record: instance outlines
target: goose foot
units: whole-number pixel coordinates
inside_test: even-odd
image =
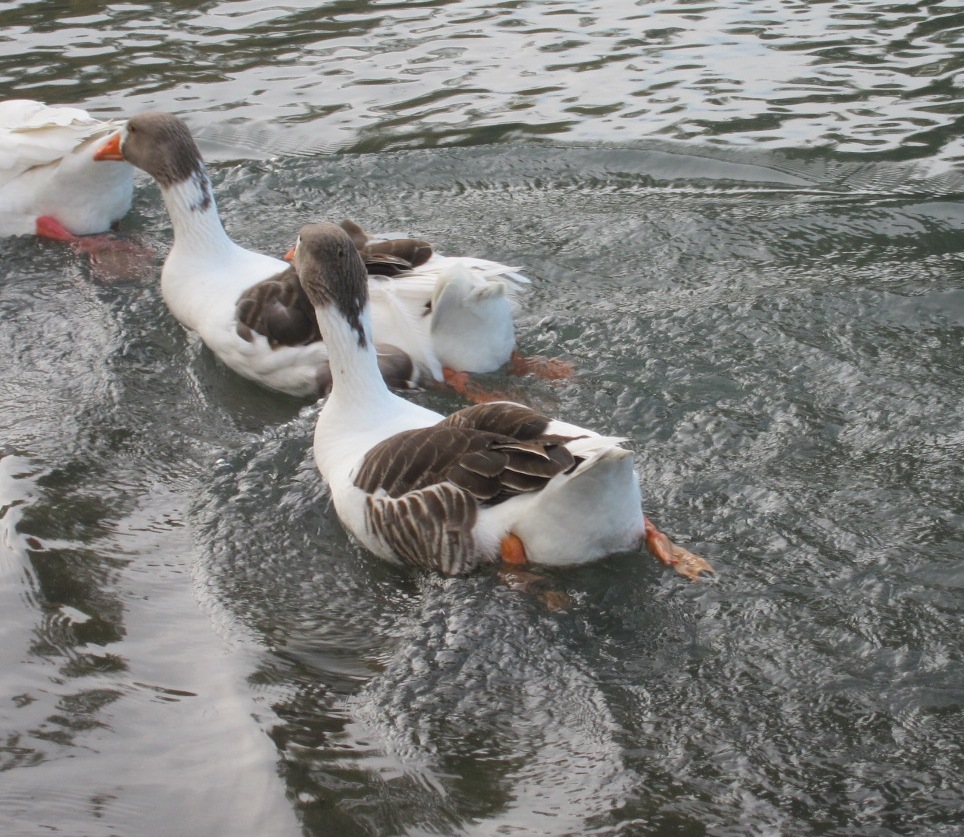
[[[51,216],[39,216],[35,223],[35,233],[39,237],[65,241],[72,243],[79,241],[79,237],[68,231],[61,223]]]
[[[671,567],[681,574],[692,580],[700,580],[703,573],[716,573],[711,565],[702,558],[687,550],[675,544],[646,518],[645,523],[645,540],[648,550],[665,565]]]
[[[55,218],[51,216],[39,216],[35,223],[35,232],[38,237],[67,242],[78,252],[94,254],[116,245],[124,246],[128,243],[109,235],[99,235],[79,236],[72,233],[68,230]]]
[[[487,390],[472,380],[468,373],[451,369],[446,367],[443,371],[444,382],[453,390],[463,396],[472,403],[478,404],[509,399],[506,393]]]
[[[510,370],[513,375],[522,376],[530,374],[545,380],[561,380],[571,378],[576,374],[572,365],[566,361],[556,358],[550,358],[542,356],[534,356],[528,357],[521,354],[518,350],[514,350],[510,360]]]
[[[147,264],[153,264],[156,254],[153,248],[109,235],[77,236],[66,229],[61,223],[51,216],[41,216],[36,221],[35,230],[38,237],[67,242],[75,252],[89,256],[93,271],[98,278],[110,282],[142,275]]]
[[[571,598],[563,591],[547,589],[550,582],[545,576],[527,569],[528,564],[523,543],[515,534],[509,534],[502,540],[501,547],[502,562],[498,574],[501,581],[511,590],[535,595],[549,611],[561,611],[569,609],[572,603]]]

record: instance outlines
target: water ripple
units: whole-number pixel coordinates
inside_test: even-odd
[[[493,374],[483,381],[558,415],[628,437],[637,452],[648,514],[719,567],[718,582],[688,585],[639,552],[551,576],[576,602],[570,613],[553,615],[484,574],[450,581],[394,570],[361,551],[339,527],[309,455],[314,408],[267,393],[229,373],[170,319],[155,283],[101,287],[78,259],[31,239],[4,240],[0,346],[9,391],[0,415],[11,449],[3,470],[4,602],[10,604],[4,675],[11,729],[0,745],[15,816],[77,832],[66,804],[37,817],[50,786],[103,792],[64,795],[83,809],[84,833],[129,832],[124,823],[194,817],[183,795],[202,797],[205,833],[235,833],[216,812],[276,822],[269,789],[280,772],[289,807],[309,834],[541,832],[551,834],[955,834],[960,822],[961,679],[961,349],[964,333],[962,176],[931,167],[830,153],[699,147],[690,154],[680,143],[399,150],[383,154],[272,155],[273,139],[299,136],[243,118],[237,125],[209,124],[203,138],[224,143],[211,169],[226,225],[240,243],[274,253],[289,247],[295,227],[312,217],[354,217],[372,229],[417,231],[446,251],[493,256],[524,267],[533,278],[517,329],[522,350],[565,357],[578,373],[560,384]],[[411,28],[431,27],[460,7],[471,29],[498,15],[536,43],[544,35],[509,3],[492,8],[429,3],[405,5]],[[141,186],[128,224],[163,252],[171,232],[153,185]],[[575,32],[540,62],[580,56],[602,18],[544,15],[541,26]],[[150,12],[190,23],[200,15],[252,14],[261,26],[261,4],[223,4]],[[719,9],[692,2],[660,37],[667,46]],[[810,20],[821,12],[847,24],[842,5],[766,5]],[[538,74],[518,86],[534,98],[566,93]],[[410,397],[445,411],[461,405],[454,395],[415,393]],[[901,38],[936,39],[936,30],[915,23]],[[366,6],[359,27],[400,5]],[[430,112],[414,85],[398,98]],[[842,29],[846,57],[867,48]],[[257,153],[235,153],[228,128]],[[474,60],[463,39],[451,62]],[[354,105],[336,112],[354,132]],[[667,3],[633,8],[640,21]]]
[[[84,102],[98,109],[126,113],[156,107],[195,115],[197,124],[280,123],[288,128],[288,143],[306,149],[346,147],[356,151],[550,139],[577,143],[636,142],[645,137],[771,148],[816,147],[905,158],[961,159],[962,62],[953,49],[964,21],[954,4],[903,5],[731,0],[725,3],[621,2],[488,4],[474,0],[422,3],[336,3],[319,16],[316,5],[298,2],[268,7],[239,0],[188,7],[121,6],[110,13],[51,17],[39,3],[13,3],[0,10],[0,76],[17,96]]]

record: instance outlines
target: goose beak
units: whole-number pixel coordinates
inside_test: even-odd
[[[94,161],[123,161],[124,159],[121,148],[121,132],[119,131],[110,136],[106,142],[99,149],[94,152],[93,157]]]
[[[283,256],[284,260],[290,263],[293,263],[295,254],[295,247],[293,247]]]

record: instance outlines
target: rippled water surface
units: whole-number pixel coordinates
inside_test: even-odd
[[[155,185],[141,178],[124,230],[159,252],[137,275],[109,282],[64,248],[29,238],[0,240],[0,359],[4,368],[0,452],[0,814],[4,834],[137,835],[953,835],[964,818],[963,632],[964,177],[962,170],[963,11],[958,3],[800,2],[508,2],[104,4],[0,2],[0,94],[79,104],[104,115],[160,108],[181,112],[201,137],[228,232],[246,246],[280,254],[306,219],[351,217],[374,229],[418,232],[446,252],[485,255],[522,266],[535,280],[519,315],[522,349],[568,359],[579,373],[562,384],[491,374],[484,382],[548,412],[628,438],[638,454],[647,513],[718,568],[715,582],[690,585],[641,552],[552,575],[575,604],[559,614],[481,574],[458,580],[401,572],[368,557],[339,527],[308,450],[317,406],[265,392],[229,373],[170,318],[155,281],[171,231]],[[444,412],[462,406],[455,396],[421,393],[413,398]]]
[[[432,0],[397,2],[248,2],[135,4],[58,3],[48,1],[0,3],[0,81],[24,96],[85,102],[98,110],[126,113],[155,107],[190,115],[195,128],[231,123],[257,149],[253,129],[276,133],[271,150],[347,148],[354,151],[557,139],[572,142],[635,142],[656,137],[779,148],[828,147],[844,152],[885,152],[913,158],[961,159],[961,101],[964,78],[960,57],[964,12],[959,3],[834,2],[802,0],[731,0],[727,2],[594,0],[583,2],[487,2]]]

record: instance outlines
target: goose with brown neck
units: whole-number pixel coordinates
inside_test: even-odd
[[[621,440],[550,418],[512,401],[476,405],[445,417],[399,397],[386,387],[378,372],[365,267],[349,236],[334,223],[304,226],[290,255],[328,343],[333,384],[316,423],[313,447],[318,469],[329,485],[337,515],[366,548],[386,561],[432,569],[454,576],[487,564],[575,565],[636,548],[643,541],[667,564],[692,578],[712,570],[706,562],[670,542],[644,518],[632,452],[621,446]]]
[[[154,112],[133,117],[95,153],[97,160],[126,160],[156,178],[174,229],[174,242],[161,273],[163,298],[177,320],[199,334],[208,347],[234,371],[271,388],[299,396],[313,396],[325,392],[330,381],[327,351],[313,317],[304,315],[309,307],[300,284],[287,263],[241,247],[229,238],[218,215],[214,194],[200,151],[187,125],[173,114]],[[430,258],[430,247],[414,248],[419,257],[410,263],[363,233],[362,246],[375,274],[384,274],[386,264],[401,261],[406,269],[389,279],[381,275],[368,278],[383,373],[392,386],[405,387],[427,379],[442,380],[444,366],[463,371],[491,371],[508,361],[514,345],[514,328],[508,289],[525,280],[503,266],[466,260]],[[461,354],[449,350],[452,334],[460,335],[454,346]]]

